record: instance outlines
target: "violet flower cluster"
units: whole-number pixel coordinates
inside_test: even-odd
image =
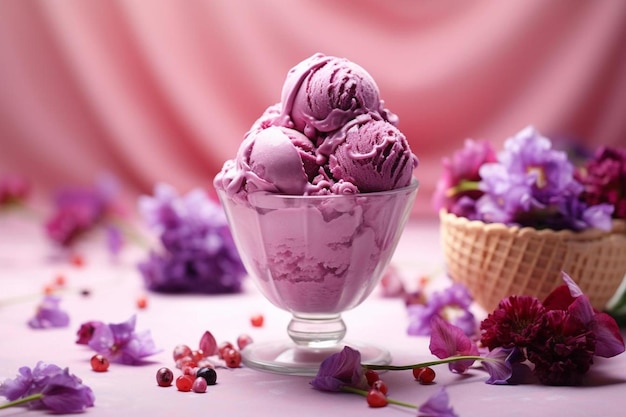
[[[593,363],[595,356],[608,358],[622,353],[626,349],[616,321],[606,313],[594,311],[588,298],[568,275],[563,273],[564,285],[557,288],[542,302],[535,297],[529,296],[510,296],[502,300],[497,307],[481,324],[481,343],[490,350],[503,349],[515,349],[519,351],[516,364],[528,360],[533,366],[533,373],[541,383],[551,385],[579,385]]]
[[[159,234],[162,247],[160,251],[152,250],[147,260],[140,264],[139,268],[147,288],[158,292],[181,293],[185,292],[214,294],[239,292],[246,272],[233,241],[223,209],[201,190],[196,189],[181,197],[177,193],[172,187],[164,184],[157,184],[154,191],[154,197],[142,196],[139,201],[140,210],[148,225]]]
[[[147,357],[160,352],[161,350],[157,348],[152,338],[149,330],[138,332],[135,330],[136,324],[136,316],[132,315],[126,322],[106,324],[100,321],[89,321],[82,324],[77,332],[78,339],[75,343],[86,345],[98,353],[104,356],[111,362],[115,362],[130,365],[140,365]]]
[[[11,402],[0,405],[0,409],[18,405],[25,404],[32,409],[40,409],[59,414],[76,413],[82,412],[88,407],[94,406],[95,396],[91,388],[83,384],[81,379],[70,373],[68,368],[63,369],[56,365],[40,362],[33,368],[21,367],[16,378],[6,380],[0,384],[0,395],[5,397]]]
[[[444,173],[438,184],[434,200],[435,207],[474,220],[540,228],[580,230],[587,228],[612,229],[612,216],[621,217],[620,210],[626,203],[624,189],[624,151],[605,148],[589,162],[587,168],[579,172],[564,152],[553,149],[551,141],[530,126],[505,141],[504,150],[493,159],[493,150],[488,142],[466,141],[464,148],[454,154],[452,159],[443,159]]]

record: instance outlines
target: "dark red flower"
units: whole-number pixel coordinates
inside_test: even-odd
[[[491,350],[497,347],[510,348],[515,347],[522,348],[528,345],[529,341],[533,339],[542,324],[542,318],[545,312],[545,308],[537,298],[529,296],[510,296],[500,301],[496,309],[491,313],[482,321],[480,326],[481,334],[481,343]]]
[[[527,347],[527,357],[535,365],[534,372],[542,383],[550,385],[577,385],[581,383],[583,375],[588,371],[593,362],[596,340],[594,332],[580,320],[565,310],[551,310],[546,312],[544,324]]]
[[[581,195],[581,199],[591,206],[603,203],[611,204],[615,209],[613,213],[614,218],[626,219],[626,148],[621,148],[601,147],[580,171],[576,173],[577,179],[584,185],[584,190]]]

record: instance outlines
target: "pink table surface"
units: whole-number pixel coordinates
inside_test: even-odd
[[[13,214],[0,217],[0,332],[0,380],[15,377],[19,366],[33,366],[40,360],[68,368],[94,390],[97,403],[84,414],[92,416],[138,415],[151,417],[193,415],[238,416],[349,416],[416,415],[415,411],[391,406],[381,409],[370,409],[361,396],[318,392],[309,386],[310,377],[285,376],[243,368],[218,371],[218,384],[209,388],[205,394],[178,392],[175,387],[161,388],[155,384],[155,371],[162,366],[169,366],[178,375],[171,356],[174,346],[183,342],[194,347],[205,330],[210,330],[219,341],[235,341],[239,334],[248,333],[256,341],[287,338],[285,330],[290,316],[267,302],[248,279],[242,294],[228,296],[172,295],[148,294],[148,308],[139,311],[135,299],[144,292],[136,264],[145,257],[145,249],[126,248],[117,262],[112,262],[98,235],[80,247],[86,262],[81,269],[59,260],[37,225]],[[514,386],[494,386],[485,384],[486,374],[476,369],[463,376],[451,374],[445,366],[438,366],[436,384],[423,387],[413,380],[410,371],[385,373],[383,377],[389,386],[389,395],[396,399],[420,404],[445,384],[453,406],[460,416],[622,416],[626,410],[626,354],[607,360],[598,359],[582,387]],[[408,319],[402,300],[383,298],[378,290],[358,307],[344,314],[349,339],[373,343],[388,348],[396,365],[431,359],[427,338],[406,335]],[[137,313],[137,330],[149,329],[157,345],[164,350],[142,366],[112,365],[107,373],[92,372],[89,363],[93,351],[75,343],[77,327],[86,320],[123,321]],[[442,256],[439,245],[438,222],[410,222],[392,262],[410,279],[426,274],[439,276],[432,286],[447,284],[442,275]],[[70,327],[60,329],[32,330],[26,324],[40,299],[41,289],[59,274],[65,275],[70,290],[62,293],[62,307],[71,315]],[[21,408],[0,410],[0,417],[46,414]],[[265,315],[265,326],[253,329],[249,319],[256,312]],[[79,296],[77,289],[90,288],[91,296]],[[477,308],[479,316],[485,313]]]

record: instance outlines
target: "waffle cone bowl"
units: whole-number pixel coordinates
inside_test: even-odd
[[[543,300],[553,289],[562,284],[561,270],[571,276],[589,298],[595,309],[603,310],[620,285],[626,274],[626,222],[619,220],[613,221],[613,230],[609,232],[593,229],[576,232],[565,230],[557,231],[545,229],[539,230],[527,227],[509,227],[500,223],[488,224],[459,217],[444,210],[440,212],[441,236],[447,271],[452,280],[463,284],[469,289],[476,302],[488,312],[493,310],[502,298],[512,295],[531,295]]]

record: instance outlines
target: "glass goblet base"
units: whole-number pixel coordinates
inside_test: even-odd
[[[322,361],[332,354],[340,352],[346,345],[361,352],[361,363],[366,364],[386,365],[391,363],[391,357],[388,351],[373,345],[357,342],[341,342],[331,347],[315,348],[297,345],[290,340],[269,342],[251,343],[242,350],[242,360],[245,366],[259,370],[283,374],[309,376],[316,376]]]

